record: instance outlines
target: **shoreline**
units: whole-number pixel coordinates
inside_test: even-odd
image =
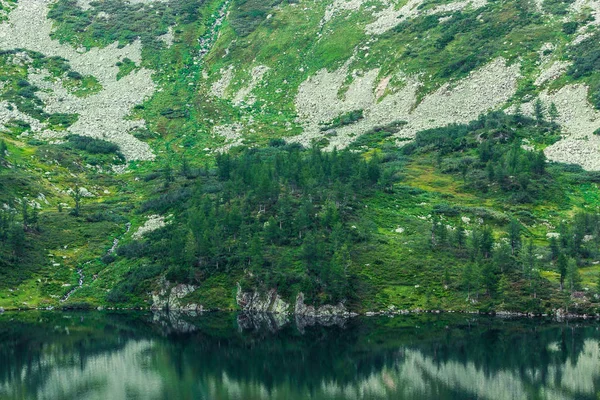
[[[306,314],[291,312],[284,313],[272,312],[229,309],[214,309],[192,310],[183,308],[177,309],[160,309],[149,307],[56,307],[38,308],[34,307],[24,308],[6,308],[0,307],[0,315],[7,313],[35,311],[71,312],[78,311],[88,312],[101,311],[153,312],[174,313],[193,315],[197,316],[206,313],[230,313],[256,315],[275,315],[296,316],[301,317],[305,316],[317,318],[326,318],[335,317],[348,319],[358,317],[394,317],[410,315],[435,314],[435,315],[454,314],[474,315],[501,318],[540,319],[569,320],[600,320],[600,314],[549,313],[516,312],[510,311],[503,311],[485,312],[462,310],[419,310],[377,311],[351,312],[332,314]]]

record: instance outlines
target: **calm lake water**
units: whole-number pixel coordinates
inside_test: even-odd
[[[600,332],[598,323],[559,323],[548,321],[509,320],[452,315],[357,318],[346,321],[330,321],[330,326],[311,325],[314,321],[277,320],[269,317],[211,313],[193,317],[172,314],[23,312],[0,314],[0,399],[111,399],[237,399],[241,400],[268,399],[600,399]]]

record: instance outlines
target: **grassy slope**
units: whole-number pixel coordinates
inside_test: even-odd
[[[175,169],[184,155],[195,165],[213,162],[204,148],[214,149],[223,142],[210,134],[212,126],[227,123],[252,116],[256,132],[247,137],[246,143],[265,144],[269,139],[300,133],[294,124],[291,131],[284,128],[284,122],[295,120],[294,97],[299,84],[322,68],[337,69],[352,56],[353,49],[368,40],[362,29],[373,18],[362,12],[338,15],[322,30],[318,25],[327,4],[321,1],[305,9],[296,4],[286,4],[272,10],[272,18],[263,21],[247,36],[239,37],[229,19],[224,22],[219,40],[203,62],[196,62],[197,38],[205,35],[221,2],[211,1],[201,6],[201,19],[193,23],[179,21],[175,29],[175,44],[172,48],[144,49],[144,65],[157,70],[154,80],[164,88],[135,113],[148,121],[150,130],[147,135],[158,156],[156,163],[134,163],[129,174],[117,176],[78,172],[79,181],[105,180],[101,183],[110,193],[85,202],[85,215],[104,207],[132,222],[134,229],[143,222],[143,216],[131,212],[130,205],[137,204],[161,191],[159,184],[134,179],[171,164]],[[480,195],[464,188],[462,179],[436,171],[432,156],[410,161],[404,172],[406,177],[394,196],[379,195],[369,200],[363,213],[379,227],[374,243],[354,251],[353,270],[365,283],[358,308],[363,309],[380,309],[392,304],[400,308],[465,308],[464,294],[453,286],[445,290],[441,279],[443,268],[448,267],[454,280],[460,276],[462,266],[449,255],[430,252],[422,233],[429,229],[429,223],[418,218],[430,214],[435,204],[448,203],[462,207],[484,207],[504,213],[514,213],[522,209],[507,206],[503,199]],[[425,93],[448,81],[465,76],[471,69],[451,68],[473,52],[473,47],[488,49],[469,68],[474,69],[500,54],[512,61],[521,56],[524,70],[517,98],[535,93],[538,89],[531,85],[538,49],[546,42],[557,43],[558,58],[566,57],[565,44],[574,36],[562,33],[560,18],[551,16],[543,18],[518,2],[492,2],[480,12],[467,12],[443,25],[422,17],[406,23],[399,30],[386,33],[370,45],[369,56],[361,53],[352,62],[352,67],[366,69],[381,67],[381,77],[400,71],[423,74]],[[61,296],[69,290],[63,283],[76,284],[75,268],[83,266],[86,277],[96,274],[100,277],[73,295],[73,302],[85,301],[105,305],[104,294],[132,268],[131,262],[119,260],[108,269],[99,259],[111,245],[112,240],[125,232],[123,221],[91,223],[56,212],[58,202],[70,203],[69,197],[55,189],[54,184],[64,190],[76,183],[69,169],[50,164],[35,154],[35,147],[11,134],[9,144],[12,161],[23,165],[22,188],[15,194],[13,184],[9,196],[19,197],[44,193],[51,203],[42,214],[43,232],[37,240],[44,252],[51,252],[62,266],[54,267],[45,257],[36,262],[36,272],[15,291],[0,290],[0,306],[17,307],[27,304],[58,304],[50,295]],[[240,88],[254,65],[271,66],[267,84],[254,91],[259,101],[251,108],[239,109],[226,100],[217,99],[206,93],[215,72],[230,65],[238,65],[228,94]],[[561,204],[538,204],[521,208],[533,213],[537,220],[556,222],[580,209],[598,209],[600,193],[596,184],[564,184],[566,201]],[[225,307],[232,307],[233,279],[227,276],[215,276],[204,283],[206,290],[196,294],[198,301]],[[59,24],[57,34],[62,40],[94,46],[110,43],[93,41],[83,33],[78,36]],[[587,266],[581,270],[584,286],[593,287],[599,267]],[[546,228],[535,222],[528,231],[540,246],[544,242]],[[164,109],[187,110],[189,117],[170,119],[163,114]],[[442,50],[435,42],[446,33],[455,36]],[[553,271],[544,271],[543,275],[555,288],[558,279]],[[408,53],[407,48],[415,42],[414,37],[421,37],[419,44]],[[203,82],[202,69],[212,74],[208,82]],[[46,171],[52,174],[52,184],[42,177]],[[167,24],[157,28],[157,35],[164,33]],[[553,85],[567,84],[570,78],[564,78]],[[474,22],[480,13],[485,23]],[[397,226],[406,229],[402,234],[395,232]],[[503,35],[487,35],[490,29]],[[144,305],[144,299],[140,298],[134,303]]]

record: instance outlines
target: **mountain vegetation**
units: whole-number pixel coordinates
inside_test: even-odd
[[[469,1],[260,1],[246,0],[110,1],[56,0],[46,5],[26,0],[0,2],[0,29],[18,29],[20,19],[39,9],[50,26],[46,54],[26,48],[8,48],[0,38],[0,306],[6,308],[51,307],[150,307],[160,290],[180,285],[192,288],[185,300],[208,309],[235,309],[238,283],[243,291],[265,293],[273,289],[289,303],[301,292],[312,305],[344,303],[348,309],[360,312],[386,310],[442,310],[549,313],[597,313],[600,306],[600,229],[599,54],[594,3]],[[107,91],[111,99],[130,108],[123,121],[98,104]],[[141,103],[131,95],[131,89],[147,75],[155,86]],[[103,51],[90,69],[77,60]],[[107,130],[90,133],[79,128],[100,122]]]

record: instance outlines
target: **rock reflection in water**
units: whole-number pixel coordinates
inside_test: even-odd
[[[265,314],[119,314],[9,313],[0,317],[0,399],[7,399],[224,399],[272,400],[281,399],[461,399],[470,398],[499,399],[595,399],[600,388],[600,351],[597,325],[573,326],[545,322],[450,319],[412,316],[392,319],[383,318],[319,321]]]
[[[271,313],[260,313],[244,312],[239,314],[237,318],[238,326],[243,330],[250,330],[259,331],[265,329],[273,333],[278,331],[290,324],[293,318],[296,328],[300,333],[304,333],[307,327],[322,326],[327,327],[336,326],[343,328],[349,318],[348,316],[334,315],[319,316],[309,315],[295,315],[291,316],[287,314]]]

